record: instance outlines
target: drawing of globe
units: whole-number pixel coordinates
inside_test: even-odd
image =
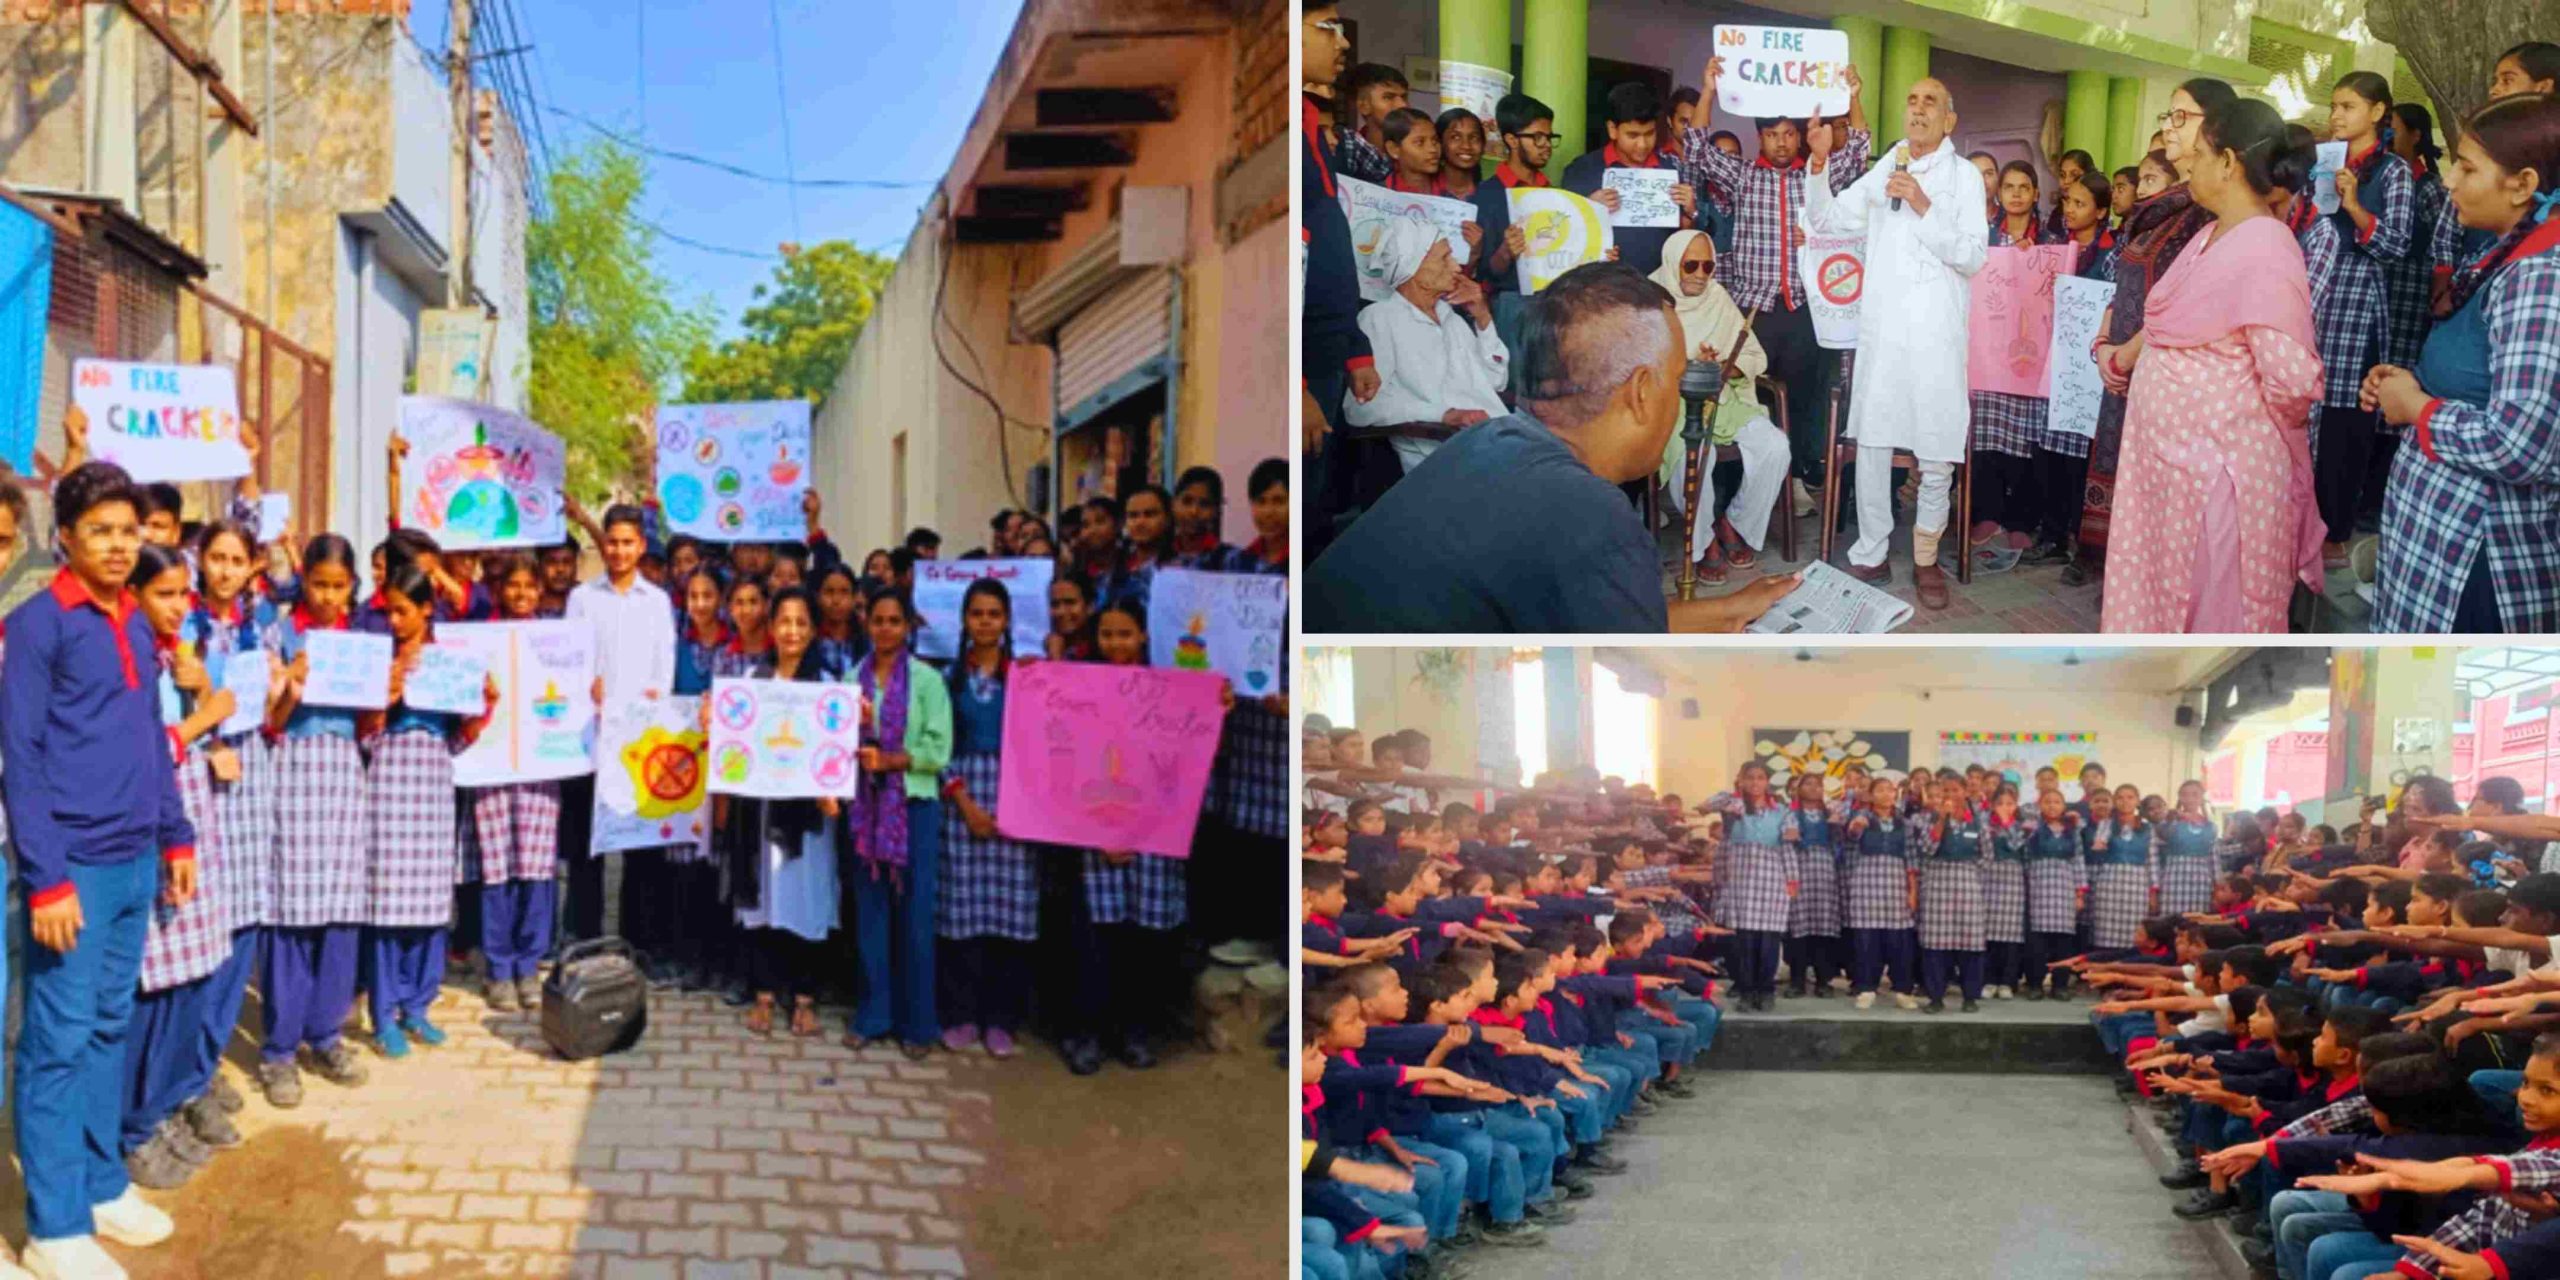
[[[511,538],[519,531],[519,510],[513,494],[502,484],[490,479],[473,479],[457,489],[447,503],[445,522],[448,530],[477,535],[483,539]]]
[[[661,502],[668,516],[680,523],[690,523],[700,518],[705,502],[705,492],[700,480],[690,474],[678,474],[666,477],[661,487]]]

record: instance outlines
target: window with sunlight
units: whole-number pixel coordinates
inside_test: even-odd
[[[1523,783],[1532,783],[1547,770],[1546,691],[1542,659],[1524,654],[1515,658],[1512,667],[1516,748]]]
[[[1593,729],[1595,766],[1603,777],[1617,776],[1630,785],[1657,786],[1659,698],[1625,689],[1616,672],[1604,664],[1593,664]]]
[[[1322,715],[1335,727],[1357,726],[1357,716],[1353,674],[1353,656],[1351,650],[1338,648],[1313,648],[1304,651],[1304,683],[1312,694],[1313,711]]]

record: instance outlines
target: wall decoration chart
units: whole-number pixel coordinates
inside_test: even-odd
[[[698,696],[616,700],[600,716],[597,743],[598,762],[591,846],[595,852],[674,846],[706,847],[709,836],[706,752],[707,737],[700,720],[702,701]]]
[[[250,474],[250,459],[240,440],[240,403],[233,369],[222,365],[174,365],[82,359],[73,362],[73,401],[88,417],[90,450],[94,457],[123,466],[136,480],[180,482],[233,479]]]
[[[438,644],[475,653],[498,686],[498,698],[488,726],[471,748],[454,758],[455,781],[458,786],[486,786],[578,776],[593,771],[592,738],[597,713],[593,700],[595,631],[582,622],[535,622],[443,624],[437,628]]]
[[[1084,663],[1046,662],[1014,669],[1006,701],[1000,791],[1003,801],[999,827],[1013,838],[1187,857],[1224,720],[1217,680],[1206,673]]]
[[[713,682],[708,742],[709,788],[713,793],[769,799],[853,797],[858,782],[862,724],[860,691],[852,685],[830,682],[722,678]]]
[[[802,540],[808,533],[801,495],[810,485],[810,405],[804,400],[662,406],[657,413],[657,489],[668,532],[721,542]]]
[[[1215,671],[1228,677],[1240,699],[1260,698],[1280,691],[1288,612],[1287,578],[1277,575],[1222,573],[1162,568],[1154,574],[1148,606],[1151,665],[1184,670]]]
[[[396,497],[402,524],[429,533],[444,549],[457,550],[554,545],[566,537],[567,525],[560,494],[566,479],[566,453],[559,438],[530,421],[490,405],[432,396],[402,397],[400,434],[410,448],[401,468],[401,493]]]
[[[916,562],[912,595],[920,623],[912,642],[917,656],[944,661],[957,656],[963,634],[964,599],[971,583],[983,578],[992,578],[1005,585],[1011,609],[1012,653],[1017,657],[1043,657],[1048,630],[1047,598],[1055,567],[1052,560],[1039,557]]]
[[[1866,731],[1831,729],[1753,728],[1750,757],[1770,768],[1774,787],[1785,788],[1798,774],[1815,773],[1826,778],[1826,795],[1840,796],[1842,774],[1851,763],[1864,765],[1872,775],[1902,780],[1910,769],[1910,734],[1906,731]]]
[[[2037,769],[2049,766],[2058,770],[2065,799],[2074,803],[2082,798],[2078,779],[2081,767],[2096,755],[2098,734],[2091,732],[2022,733],[2018,732],[1940,732],[1936,767],[1964,769],[1977,764],[1998,773],[2020,787],[2023,804],[2032,809],[2033,781]]]

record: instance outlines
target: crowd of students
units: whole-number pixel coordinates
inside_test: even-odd
[[[863,692],[862,785],[850,800],[715,800],[708,842],[620,853],[620,924],[656,988],[720,991],[755,1034],[819,1035],[818,998],[847,996],[846,1044],[1013,1056],[1035,1006],[1071,1071],[1154,1065],[1153,1041],[1183,1021],[1182,981],[1202,955],[1239,965],[1277,956],[1287,814],[1286,692],[1231,700],[1193,858],[1027,844],[1002,833],[998,789],[1007,675],[1034,660],[1147,665],[1149,589],[1158,566],[1288,573],[1288,467],[1273,458],[1252,471],[1253,544],[1223,543],[1224,479],[1211,468],[1073,508],[1065,540],[1031,513],[1000,512],[977,556],[1055,558],[1047,600],[1015,600],[992,578],[969,586],[951,663],[918,661],[912,574],[942,543],[929,529],[849,564],[821,529],[812,492],[806,542],[726,545],[659,536],[655,510],[620,503],[594,521],[572,501],[569,540],[526,552],[443,551],[423,532],[396,528],[361,562],[347,537],[258,530],[250,482],[220,520],[183,521],[181,491],[87,460],[75,410],[71,456],[51,491],[59,571],[7,620],[0,662],[0,783],[29,932],[14,1125],[29,1192],[29,1268],[65,1280],[122,1277],[96,1239],[146,1246],[170,1234],[171,1220],[130,1189],[179,1187],[240,1136],[230,1118],[245,1102],[218,1067],[253,985],[264,1013],[254,1086],[277,1108],[301,1103],[305,1071],[350,1088],[369,1074],[349,1016],[367,994],[361,1035],[385,1061],[445,1042],[433,1009],[444,982],[476,980],[497,1015],[539,1009],[543,963],[562,941],[604,932],[606,855],[592,853],[593,777],[458,789],[452,765],[488,719],[408,707],[403,679],[442,623],[563,619],[595,627],[596,703],[705,694],[716,676],[847,682]],[[324,629],[388,635],[393,655],[388,709],[365,712],[305,702],[309,636]],[[263,705],[244,707],[222,681],[233,655],[264,650],[271,676]],[[1041,657],[1012,655],[1014,608],[1043,608],[1051,626]],[[26,495],[0,484],[0,540],[16,548]],[[582,531],[604,569],[581,583]]]
[[[2295,124],[2212,78],[2182,83],[2140,163],[2107,173],[2078,149],[2051,159],[2052,190],[2037,165],[1976,152],[1987,248],[2076,244],[2074,274],[2117,286],[2095,354],[2107,389],[2094,437],[2054,427],[2044,398],[1972,391],[1944,448],[1920,444],[1916,476],[1895,487],[1890,450],[1914,444],[1850,410],[1867,480],[1916,508],[1915,584],[1923,606],[1948,603],[1937,551],[1954,459],[1968,462],[1974,520],[1955,550],[1984,572],[2053,563],[2076,585],[2119,567],[2101,602],[2110,631],[2278,631],[2287,627],[2297,582],[2317,593],[2366,531],[2376,631],[2544,632],[2560,625],[2560,510],[2547,441],[2560,432],[2560,359],[2540,337],[2560,289],[2548,212],[2560,198],[2560,46],[2530,40],[2497,58],[2492,100],[2440,146],[2431,114],[2370,71],[2339,78],[2316,128]],[[1666,104],[1650,85],[1621,83],[1603,97],[1606,143],[1550,177],[1555,112],[1523,93],[1504,96],[1489,121],[1457,107],[1430,118],[1408,106],[1403,75],[1380,63],[1345,67],[1333,6],[1308,6],[1303,200],[1308,211],[1304,328],[1313,551],[1456,434],[1550,398],[1523,383],[1522,231],[1509,222],[1509,191],[1555,185],[1618,207],[1602,175],[1626,166],[1674,169],[1681,230],[1620,228],[1610,256],[1657,282],[1682,312],[1685,354],[1725,365],[1737,388],[1719,401],[1714,442],[1741,446],[1702,504],[1691,560],[1709,584],[1760,562],[1769,510],[1790,475],[1795,516],[1819,506],[1827,386],[1837,367],[1816,342],[1793,251],[1807,230],[1885,230],[1851,191],[1878,153],[1855,92],[1843,117],[1757,119],[1755,156],[1700,115],[1694,89]],[[1337,175],[1474,204],[1459,245],[1416,221],[1390,227],[1370,258],[1395,296],[1363,305]],[[1956,117],[1953,91],[1931,79],[1914,87],[1906,136],[1915,174],[1934,174]],[[1889,581],[1890,501],[1871,493],[1847,567],[1868,581]],[[1922,374],[1866,358],[1856,382],[1904,409]],[[2314,207],[2315,143],[2346,143],[2334,214]],[[1926,368],[1962,367],[1962,323],[1933,342]],[[1394,447],[1385,464],[1369,439],[1326,439],[1340,427],[1385,431]],[[1982,257],[1931,257],[1957,290]],[[1675,433],[1659,473],[1677,503],[1682,442]],[[1923,178],[1897,174],[1917,217],[1931,209]],[[1719,327],[1690,320],[1691,311],[1753,319]],[[1783,407],[1786,450],[1764,418]],[[1711,101],[1721,62],[1710,62],[1701,83]]]

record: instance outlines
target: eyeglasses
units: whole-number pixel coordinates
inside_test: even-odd
[[[1551,143],[1557,135],[1552,132],[1541,132],[1539,133],[1523,133],[1512,135],[1525,142]]]
[[[1315,21],[1309,24],[1316,29],[1340,37],[1346,34],[1346,21],[1340,18]]]
[[[2159,114],[2155,121],[2167,129],[2182,129],[2190,122],[2200,120],[2203,113],[2181,109],[2173,109]]]
[[[1680,264],[1680,270],[1682,275],[1699,274],[1711,274],[1714,266],[1713,259],[1707,260],[1683,260]]]

